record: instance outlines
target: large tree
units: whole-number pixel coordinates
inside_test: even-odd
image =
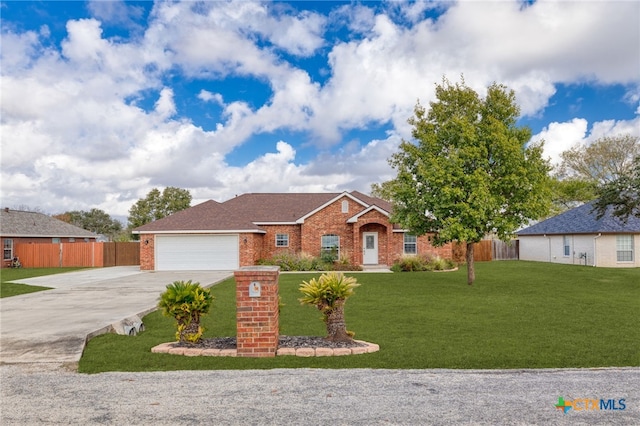
[[[156,188],[152,189],[145,198],[140,199],[130,208],[128,221],[131,228],[135,228],[156,220],[161,219],[176,212],[189,208],[191,203],[192,197],[188,190],[174,187],[167,187],[161,192]]]
[[[473,259],[473,244],[491,233],[507,241],[517,229],[531,219],[537,219],[548,211],[550,197],[549,184],[550,165],[542,158],[542,144],[528,144],[531,131],[527,128],[515,126],[519,111],[513,91],[495,83],[488,87],[486,97],[482,98],[463,82],[454,84],[443,78],[443,83],[436,86],[436,100],[430,103],[429,112],[418,103],[409,122],[413,127],[412,135],[415,140],[402,142],[397,153],[391,157],[390,163],[397,171],[397,177],[384,187],[390,190],[394,208],[392,219],[417,235],[435,232],[433,243],[438,244],[454,241],[466,243],[466,257],[469,286],[476,280]]]
[[[623,175],[601,187],[598,192],[599,199],[596,201],[595,206],[599,218],[604,216],[608,208],[612,208],[612,214],[620,218],[626,222],[630,216],[640,217],[640,155],[634,159],[633,167],[630,172]]]
[[[640,155],[640,138],[628,134],[614,136],[600,138],[589,144],[578,143],[561,154],[562,161],[555,171],[552,184],[553,204],[552,215],[591,201],[601,196],[604,188],[613,189],[619,183],[623,182],[632,172],[634,157]],[[615,186],[611,184],[617,182]]]
[[[632,171],[634,158],[640,155],[640,138],[627,134],[600,138],[590,144],[577,144],[561,154],[562,161],[558,171],[559,176],[595,182],[600,186],[624,176],[628,176]]]
[[[122,229],[122,224],[118,220],[114,219],[108,214],[102,210],[94,208],[89,211],[69,211],[61,214],[55,215],[53,217],[63,221],[93,232],[107,236],[112,240]]]

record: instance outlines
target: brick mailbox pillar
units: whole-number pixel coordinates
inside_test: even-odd
[[[278,288],[279,266],[249,266],[238,269],[234,272],[236,284],[237,350],[237,357],[274,357],[277,351],[279,335],[279,293]]]

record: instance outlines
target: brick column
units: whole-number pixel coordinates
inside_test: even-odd
[[[234,272],[236,283],[237,357],[274,357],[277,351],[279,335],[279,293],[278,288],[279,266],[246,266]]]

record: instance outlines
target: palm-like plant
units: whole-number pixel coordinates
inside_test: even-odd
[[[327,328],[327,340],[338,341],[352,341],[353,333],[347,331],[344,315],[344,306],[346,299],[354,294],[354,288],[360,285],[354,277],[346,277],[343,273],[333,272],[323,274],[317,279],[312,279],[307,282],[303,281],[299,288],[304,296],[298,300],[303,304],[315,306],[322,312],[324,321]]]
[[[202,288],[199,283],[192,283],[190,279],[189,281],[176,281],[171,284],[167,285],[166,290],[161,294],[158,305],[164,315],[175,318],[177,327],[176,340],[183,342],[196,343],[200,340],[204,330],[200,325],[200,317],[208,313],[214,298],[211,294],[209,289]]]

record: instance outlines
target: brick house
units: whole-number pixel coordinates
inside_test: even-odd
[[[76,243],[95,242],[99,236],[94,233],[38,212],[23,211],[6,208],[0,211],[0,238],[3,243],[3,267],[9,266],[14,255],[16,245],[21,244],[64,243]]]
[[[255,265],[259,259],[266,259],[280,252],[305,253],[317,257],[324,251],[330,250],[355,265],[389,265],[404,255],[429,254],[451,259],[453,250],[449,244],[437,248],[431,245],[428,236],[416,237],[388,221],[391,203],[355,191],[339,193],[251,193],[238,196],[222,203],[211,200],[137,228],[133,232],[140,235],[141,270],[231,270],[243,266]]]

